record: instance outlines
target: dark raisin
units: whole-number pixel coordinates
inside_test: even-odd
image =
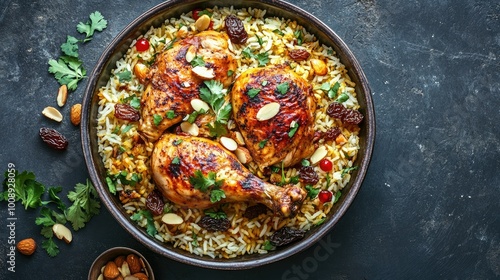
[[[302,61],[308,59],[310,55],[310,53],[303,49],[296,49],[289,51],[289,53],[288,53],[290,57],[291,58],[295,61]]]
[[[323,138],[327,141],[335,140],[341,133],[341,130],[337,127],[333,127],[331,128],[325,132]]]
[[[55,149],[62,150],[66,149],[67,145],[68,147],[68,142],[66,138],[60,133],[56,130],[51,128],[42,127],[39,131],[39,134],[42,139],[46,144]]]
[[[243,23],[239,18],[234,15],[229,15],[229,16],[225,18],[225,28],[228,35],[232,43],[239,44],[243,44],[247,41],[248,35],[244,27]]]
[[[328,107],[326,111],[327,114],[331,117],[335,118],[342,119],[344,115],[344,113],[346,109],[343,105],[337,102],[332,102]]]
[[[256,205],[248,207],[243,215],[243,217],[244,217],[250,220],[255,218],[262,214],[266,213],[267,212],[267,208],[265,205],[261,204],[256,204]]]
[[[319,177],[312,166],[301,166],[299,170],[299,177],[302,182],[308,184],[315,184],[319,181]]]
[[[159,191],[155,190],[153,190],[148,196],[146,200],[146,207],[156,216],[161,215],[163,212],[164,206],[164,202],[162,196]]]
[[[118,119],[130,121],[136,122],[134,121],[139,121],[140,117],[140,112],[128,104],[126,104],[116,103],[114,109],[115,107],[115,117]]]
[[[213,218],[209,216],[205,216],[203,217],[202,217],[199,223],[199,226],[211,232],[218,231],[222,231],[220,232],[227,231],[230,227],[231,223],[230,222],[227,218],[218,218],[220,219]]]
[[[342,121],[349,124],[354,124],[356,125],[360,123],[363,119],[363,115],[358,111],[357,110],[347,109],[346,113],[345,113],[343,118]]]
[[[270,241],[272,245],[277,246],[282,246],[303,238],[305,234],[305,232],[301,230],[288,227],[283,227],[277,231],[270,237]]]

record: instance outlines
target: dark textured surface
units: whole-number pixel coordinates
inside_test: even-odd
[[[84,228],[74,234],[74,240],[70,245],[60,244],[61,254],[50,259],[40,247],[31,258],[16,254],[16,273],[7,272],[8,235],[5,203],[0,210],[0,279],[60,279],[86,279],[89,267],[96,256],[112,246],[127,246],[137,249],[147,257],[156,273],[157,279],[254,279],[270,279],[500,279],[500,109],[500,5],[495,1],[464,0],[414,1],[379,0],[347,1],[314,1],[290,1],[319,17],[343,38],[361,63],[372,87],[377,116],[377,138],[374,155],[367,177],[353,205],[333,230],[318,243],[289,259],[249,271],[214,271],[181,264],[159,256],[147,250],[124,231],[105,209]],[[0,95],[1,134],[0,170],[6,170],[9,162],[14,163],[19,171],[32,170],[45,185],[61,185],[66,191],[88,177],[81,151],[79,130],[66,120],[60,125],[45,119],[40,113],[45,106],[54,106],[58,84],[47,71],[47,60],[59,56],[59,48],[67,34],[76,35],[75,25],[80,21],[85,21],[91,12],[98,10],[109,20],[108,28],[79,50],[86,68],[90,72],[104,48],[123,27],[159,1],[90,1],[75,3],[53,0],[41,1],[5,0],[0,3]],[[16,209],[16,240],[34,236],[40,245],[42,238],[34,221],[38,211],[25,211],[19,203]],[[39,140],[38,131],[41,126],[53,127],[64,133],[70,141],[69,149],[61,154],[48,148]],[[84,80],[70,96],[62,112],[67,117],[71,104],[80,102],[85,84]]]

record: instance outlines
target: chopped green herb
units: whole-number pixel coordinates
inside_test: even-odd
[[[299,183],[299,176],[294,176],[290,178],[289,181],[290,184],[295,184]]]
[[[192,234],[192,239],[194,240],[190,243],[195,247],[198,247],[199,246],[198,239],[197,241],[198,237],[197,235],[194,231]]]
[[[209,210],[207,210],[203,213],[208,216],[215,219],[222,219],[227,217],[227,214],[225,212],[221,211]]]
[[[78,51],[78,44],[79,40],[72,36],[69,36],[68,34],[66,42],[61,45],[61,48],[62,52],[68,56],[75,57],[77,58],[79,56]]]
[[[268,141],[268,139],[264,139],[266,140],[263,140],[259,142],[259,148],[261,148],[261,149],[265,147],[265,146]]]
[[[256,88],[253,88],[247,91],[247,95],[251,98],[255,97],[261,90]]]
[[[130,106],[136,109],[140,109],[140,100],[137,96],[133,96],[130,101]]]
[[[214,203],[218,202],[224,198],[226,198],[225,192],[223,190],[217,189],[215,189],[210,192],[210,200],[213,204]]]
[[[127,125],[123,128],[121,132],[124,134],[128,132],[132,127],[132,126],[133,125],[129,124]]]
[[[291,125],[291,129],[288,134],[288,135],[291,139],[297,131],[299,127],[299,126],[298,122],[294,122],[292,126]]]
[[[163,120],[162,116],[158,114],[154,114],[153,117],[153,122],[155,126],[158,126],[161,122]]]
[[[167,49],[165,50],[168,50],[172,48],[173,48],[174,43],[178,40],[177,37],[174,37],[165,48]]]
[[[329,89],[328,93],[328,97],[330,98],[334,98],[337,94],[340,87],[340,83],[338,82],[337,82]]]
[[[176,116],[175,111],[173,110],[168,110],[166,114],[167,119],[174,119]]]
[[[250,48],[248,47],[246,47],[242,52],[243,56],[247,58],[253,58],[254,55],[253,54]]]
[[[205,62],[203,58],[203,57],[197,55],[197,56],[190,62],[193,67],[200,66],[205,66]]]
[[[352,167],[346,168],[342,170],[341,175],[342,179],[344,176],[344,175],[350,173],[350,172],[358,169],[358,166],[354,166]]]
[[[120,145],[119,150],[120,153],[124,153],[126,150],[122,145],[121,147]]]
[[[255,35],[257,39],[260,46],[262,46],[264,43],[265,42],[261,39],[263,38],[261,38],[257,35]]]
[[[132,76],[132,75],[131,71],[126,70],[124,71],[116,74],[116,75],[119,79],[120,82],[129,81],[131,80]]]
[[[297,40],[297,45],[300,45],[298,46],[302,45],[303,41],[303,37],[302,32],[301,30],[298,30],[294,32],[294,35]]]
[[[90,14],[90,17],[89,15],[90,20],[85,23],[80,22],[77,26],[77,31],[81,33],[85,33],[86,37],[84,41],[85,42],[92,40],[92,37],[95,31],[100,31],[104,30],[107,26],[107,22],[99,11],[95,11],[95,12]]]
[[[326,173],[326,187],[328,188],[330,186],[331,182],[331,178],[329,173]]]
[[[265,86],[269,83],[267,82],[269,81],[266,80],[262,81],[261,85],[264,86]]]
[[[227,72],[227,76],[230,77],[232,77],[234,73],[234,71],[232,70],[228,70]]]
[[[275,173],[279,173],[280,172],[280,168],[276,166],[272,166],[270,167],[272,172]]]
[[[198,16],[201,17],[202,15],[206,15],[210,17],[212,17],[212,13],[205,9],[206,10],[203,10],[199,12],[198,11]]]
[[[328,49],[327,52],[328,55],[333,55],[334,52],[333,49]]]
[[[106,181],[108,188],[110,192],[111,193],[115,195],[116,193],[116,187],[114,183],[110,177],[106,177]]]
[[[194,176],[189,176],[189,181],[194,188],[199,190],[203,192],[207,192],[210,187],[214,187],[217,188],[221,186],[223,184],[224,180],[217,180],[216,177],[216,173],[212,171],[208,172],[207,176],[205,177],[201,171],[202,170],[197,170],[194,172]]]
[[[221,136],[227,134],[227,130],[225,126],[230,118],[232,107],[230,103],[226,103],[225,94],[221,91],[223,90],[223,86],[221,82],[213,80],[208,81],[204,81],[205,87],[200,88],[200,98],[209,104],[216,115],[216,119],[214,124],[208,124],[210,134],[212,137]]]
[[[275,248],[269,240],[267,240],[263,243],[262,248],[265,250],[270,251],[268,250],[273,250]]]
[[[319,220],[319,221],[314,224],[317,226],[318,226],[322,224],[326,221],[326,217],[323,217],[323,218]]]
[[[286,82],[279,84],[277,87],[277,91],[281,94],[283,95],[286,94],[289,89],[289,83],[287,82]]]
[[[282,36],[286,35],[281,31],[282,30],[277,29],[273,30],[273,32],[281,36]]]
[[[345,93],[342,93],[336,100],[336,102],[342,103],[348,100],[349,99],[349,95]]]
[[[262,53],[260,53],[255,56],[258,62],[258,66],[261,67],[266,66],[269,61],[270,61],[269,56],[270,55],[266,52]]]
[[[180,158],[178,157],[174,157],[171,162],[171,164],[175,164],[176,165],[180,164]]]
[[[332,202],[333,204],[337,202],[340,198],[341,196],[341,192],[339,191],[338,190],[335,194],[335,195]]]
[[[174,140],[172,144],[175,146],[177,146],[183,142],[183,140],[181,139],[178,139]]]
[[[330,90],[330,83],[328,82],[326,82],[322,84],[320,88],[321,90],[326,91]]]
[[[140,210],[130,217],[132,221],[139,221],[144,218],[145,218],[147,222],[147,226],[146,231],[148,234],[149,235],[154,237],[157,233],[157,232],[156,228],[154,224],[154,220],[152,214],[149,210]]]
[[[306,159],[304,159],[301,161],[301,165],[304,166],[310,166],[310,161]]]
[[[306,185],[305,188],[307,191],[307,197],[311,199],[315,199],[320,191],[320,189],[317,189],[310,185]]]

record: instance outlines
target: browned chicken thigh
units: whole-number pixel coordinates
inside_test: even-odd
[[[312,154],[314,150],[313,142],[314,130],[313,124],[316,105],[313,95],[312,88],[307,81],[285,66],[250,69],[241,74],[235,81],[231,93],[233,109],[233,115],[249,151],[261,170],[268,166],[282,162],[285,167],[294,165]]]
[[[214,206],[218,203],[237,202],[249,201],[263,204],[274,211],[286,217],[295,215],[306,196],[305,191],[299,187],[291,186],[279,187],[263,181],[251,173],[239,162],[235,156],[227,151],[218,143],[204,138],[183,136],[171,134],[164,134],[156,144],[152,155],[151,166],[156,186],[166,198],[175,203],[182,206],[199,209],[206,209]],[[212,193],[214,190],[223,191],[225,196],[219,201],[213,201]]]
[[[166,50],[158,55],[146,78],[147,84],[141,100],[142,109],[139,130],[149,141],[153,142],[157,140],[166,129],[175,124],[181,122],[186,115],[194,112],[189,102],[195,98],[199,98],[199,89],[204,80],[216,80],[227,86],[231,84],[232,78],[227,71],[235,71],[237,65],[233,55],[228,51],[227,34],[211,31],[205,31],[184,39],[173,44],[172,48]]]

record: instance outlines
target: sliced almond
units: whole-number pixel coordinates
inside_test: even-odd
[[[59,107],[63,107],[66,103],[67,99],[67,85],[64,84],[59,87],[57,98],[57,103]]]
[[[50,106],[47,107],[43,109],[42,114],[48,118],[58,122],[61,122],[63,118],[62,114],[55,108]]]
[[[256,116],[257,120],[262,121],[268,120],[276,116],[280,109],[280,104],[276,102],[272,102],[265,105],[258,111]]]
[[[197,30],[201,32],[201,31],[205,31],[209,27],[211,19],[210,18],[208,15],[203,15],[197,19],[195,23],[195,26]]]
[[[235,154],[240,162],[243,164],[245,164],[250,162],[253,160],[249,152],[246,148],[242,147],[238,147],[235,152]]]
[[[222,136],[224,137],[222,137],[220,138],[220,142],[224,147],[230,151],[235,151],[238,147],[238,145],[236,141],[231,138]]]
[[[140,83],[144,84],[145,82],[146,77],[149,71],[149,68],[145,65],[141,63],[136,63],[133,69],[135,75],[138,79]]]
[[[235,131],[235,138],[237,139],[235,139],[239,146],[240,145],[245,145],[244,139],[242,135],[238,130],[236,133]]]
[[[182,131],[189,134],[193,136],[198,136],[199,132],[199,127],[195,124],[194,123],[192,124],[186,121],[187,122],[182,122],[180,126]]]
[[[55,236],[59,239],[63,240],[67,243],[69,244],[72,240],[72,234],[70,230],[65,226],[61,224],[57,223],[53,225],[52,230]]]
[[[128,264],[125,260],[125,262],[123,262],[122,266],[118,268],[119,271],[122,277],[126,277],[130,275],[131,275],[130,269]]]
[[[311,164],[315,164],[325,157],[327,154],[327,150],[325,146],[321,146],[316,149],[316,150],[310,158],[310,160]]]
[[[210,68],[208,68],[204,66],[196,66],[192,68],[193,73],[198,77],[201,79],[205,80],[209,80],[214,78],[215,76],[214,70]]]
[[[195,99],[197,98],[193,99],[192,98],[191,103],[190,101],[192,107],[195,111],[199,112],[203,111],[204,112],[208,112],[210,108],[208,104],[202,100],[200,99]]]
[[[312,68],[316,74],[322,76],[327,74],[327,70],[328,70],[326,65],[325,62],[319,59],[311,59],[310,62]]]
[[[190,63],[196,56],[197,49],[196,48],[194,45],[191,45],[188,49],[186,53],[186,54],[185,58],[188,63]]]
[[[123,278],[125,280],[141,280],[139,278],[132,275],[130,275]]]
[[[162,220],[165,224],[174,225],[178,225],[183,223],[184,222],[182,218],[178,215],[174,213],[167,213],[162,216]]]

